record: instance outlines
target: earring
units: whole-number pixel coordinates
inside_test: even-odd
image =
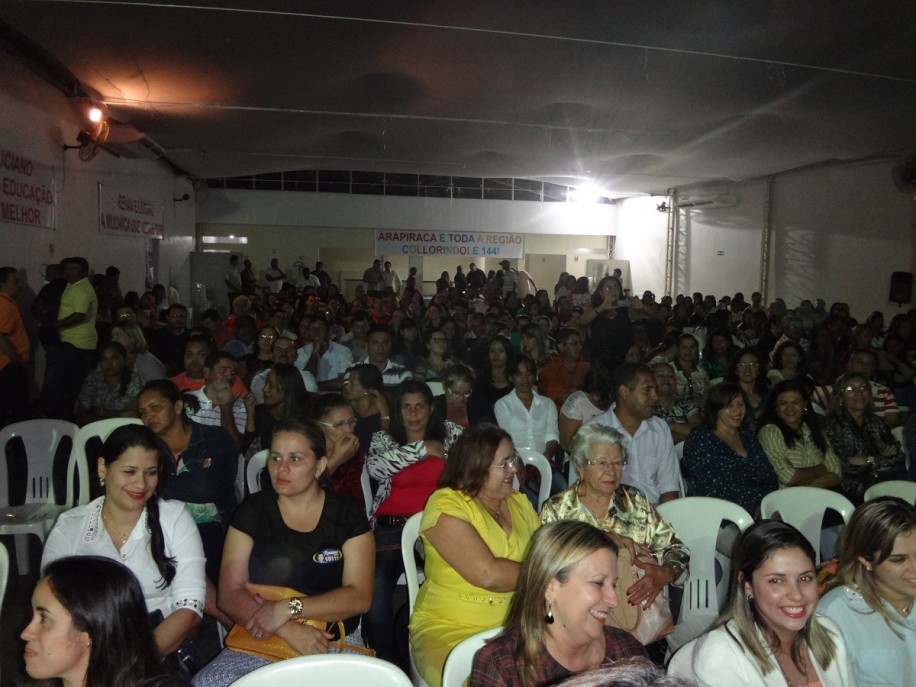
[[[105,478],[103,477],[101,478],[100,479],[100,486],[103,487],[105,486]]]
[[[545,623],[549,624],[553,624],[555,619],[552,613],[551,608],[550,601],[547,604],[547,611],[544,617]]]

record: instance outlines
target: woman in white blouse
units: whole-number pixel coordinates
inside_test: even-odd
[[[204,555],[197,527],[182,502],[159,499],[160,475],[164,475],[167,449],[154,432],[142,425],[128,425],[115,429],[102,446],[97,469],[105,494],[87,504],[62,513],[43,548],[42,568],[63,556],[94,555],[117,560],[130,568],[140,582],[149,612],[164,617],[154,632],[159,654],[164,657],[176,651],[202,619],[205,597]]]

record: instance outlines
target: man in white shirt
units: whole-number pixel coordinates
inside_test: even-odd
[[[330,331],[328,323],[319,317],[310,322],[308,330],[308,340],[297,352],[295,365],[313,376],[317,381],[318,389],[325,391],[338,391],[342,389],[344,373],[354,364],[353,352],[347,347],[330,340]]]
[[[284,281],[288,275],[279,268],[278,259],[274,258],[270,262],[270,266],[265,272],[265,278],[266,286],[272,293],[279,293]]]
[[[383,290],[387,290],[388,287],[391,287],[395,295],[398,295],[401,289],[402,283],[401,279],[396,271],[392,271],[390,262],[386,261],[384,264],[384,270],[382,274]]]
[[[609,410],[589,420],[585,424],[600,423],[611,427],[624,434],[627,439],[626,453],[628,462],[623,472],[620,482],[640,489],[654,506],[678,497],[680,484],[680,469],[675,452],[671,433],[663,420],[653,415],[657,399],[657,387],[654,374],[646,364],[624,363],[615,370],[612,377],[612,385],[615,391],[616,401]]]
[[[240,398],[231,391],[237,375],[237,362],[231,355],[222,351],[213,351],[207,356],[204,366],[205,385],[198,391],[188,392],[197,399],[200,408],[195,412],[186,403],[185,412],[189,418],[201,424],[219,426],[226,430],[240,451],[247,418],[247,409]]]
[[[294,364],[296,357],[296,348],[294,339],[279,336],[273,343],[271,351],[271,358],[274,364]],[[250,391],[258,404],[263,403],[263,392],[270,369],[266,369],[257,373],[251,380]],[[319,388],[315,377],[309,372],[299,368],[306,390],[311,393],[317,393]]]

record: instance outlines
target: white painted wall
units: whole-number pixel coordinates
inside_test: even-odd
[[[122,291],[143,290],[146,239],[99,235],[97,228],[97,183],[118,180],[119,185],[141,189],[148,195],[163,199],[166,240],[160,241],[160,282],[178,288],[183,297],[188,291],[189,277],[188,252],[193,246],[195,207],[191,185],[154,161],[118,159],[102,151],[89,163],[80,162],[75,150],[63,151],[62,143],[75,144],[76,135],[83,124],[81,111],[60,93],[0,51],[0,100],[3,114],[0,118],[0,147],[16,152],[54,169],[58,193],[58,217],[55,231],[0,221],[0,263],[24,269],[29,287],[36,292],[43,284],[43,266],[73,254],[87,258],[93,271],[103,271],[110,264],[120,268]],[[191,200],[179,204],[172,201],[186,192],[192,195]]]
[[[236,250],[252,261],[256,270],[263,273],[272,257],[277,257],[283,270],[299,261],[311,268],[320,258],[332,276],[362,274],[375,257],[373,229],[492,231],[525,234],[525,253],[529,254],[566,256],[565,270],[577,276],[585,275],[585,257],[607,257],[608,236],[616,231],[616,206],[510,201],[436,199],[333,194],[206,189],[198,195],[198,231],[201,236],[248,236],[248,244]],[[453,274],[459,261],[455,257],[423,257],[420,276],[427,283],[435,282],[443,270]],[[407,256],[384,256],[405,280],[408,273]],[[483,270],[500,269],[494,260],[476,259],[475,263]],[[553,283],[537,285],[552,290]],[[461,262],[466,272],[470,260]],[[523,259],[512,263],[524,267]]]
[[[890,162],[869,162],[799,171],[776,176],[774,187],[768,301],[782,296],[791,308],[804,299],[824,298],[828,305],[835,300],[849,302],[853,316],[863,318],[874,308],[893,315],[897,307],[887,301],[891,272],[914,270],[914,201],[893,186]],[[732,186],[727,190],[736,200],[734,207],[681,211],[675,266],[675,293],[699,291],[720,296],[743,290],[746,297],[760,286],[762,260],[761,241],[766,221],[766,181],[760,180]],[[661,294],[665,276],[666,215],[655,208],[664,198],[638,198],[619,201],[615,258],[630,260],[635,293],[647,288]]]

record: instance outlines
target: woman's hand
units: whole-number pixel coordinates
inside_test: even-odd
[[[623,535],[621,535],[609,530],[605,532],[613,542],[617,545],[618,549],[625,549],[629,552],[631,560],[635,561],[641,556],[646,556],[651,557],[651,551],[644,545],[638,544],[632,539]]]
[[[328,444],[327,448],[328,468],[332,473],[341,465],[350,460],[357,452],[360,446],[358,438],[355,435],[351,434],[343,437],[338,441]]]
[[[324,654],[328,652],[329,641],[333,639],[333,635],[322,631],[312,626],[294,622],[287,622],[277,634],[288,643],[301,655]]]
[[[632,563],[646,572],[644,576],[630,587],[627,591],[628,602],[632,605],[642,604],[643,610],[647,610],[664,587],[675,579],[672,568],[643,560],[639,558],[634,558]]]
[[[260,604],[260,608],[252,616],[245,625],[245,629],[256,639],[264,639],[273,635],[291,619],[288,600],[274,601],[266,601],[255,595],[256,602]]]

